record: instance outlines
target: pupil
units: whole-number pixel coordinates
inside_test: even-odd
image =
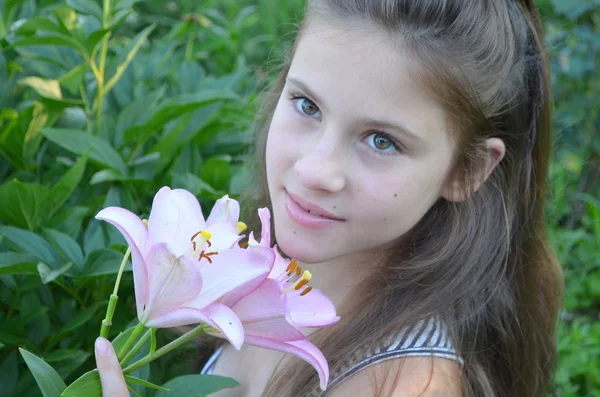
[[[392,145],[391,144],[390,140],[386,137],[380,134],[376,134],[374,141],[376,147],[379,149],[383,150],[388,148]]]
[[[317,111],[315,104],[305,99],[302,103],[301,105],[303,112],[304,112],[309,115],[312,115],[316,113]]]

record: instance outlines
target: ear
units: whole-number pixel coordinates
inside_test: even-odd
[[[473,193],[479,189],[488,178],[494,169],[500,162],[503,158],[506,150],[504,142],[498,138],[490,138],[486,140],[486,156],[484,169],[482,170],[481,177],[474,182],[473,189]],[[462,202],[468,198],[467,192],[465,190],[464,181],[452,180],[446,183],[442,188],[440,195],[445,199],[452,202]]]

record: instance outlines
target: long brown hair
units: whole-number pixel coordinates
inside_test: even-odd
[[[543,216],[551,142],[550,127],[551,107],[549,68],[539,14],[531,0],[310,0],[298,37],[316,16],[342,22],[375,24],[398,39],[402,46],[422,67],[415,75],[425,90],[445,107],[449,116],[448,123],[460,146],[448,181],[462,180],[468,198],[460,203],[439,199],[414,228],[398,239],[394,248],[385,254],[378,267],[353,295],[361,298],[339,309],[343,319],[334,326],[313,333],[310,338],[323,351],[335,376],[336,370],[358,349],[366,349],[383,338],[415,324],[422,319],[437,316],[443,319],[455,348],[464,360],[461,382],[464,396],[542,397],[546,395],[556,363],[555,323],[562,296],[562,274],[555,255],[546,239]],[[255,156],[257,175],[252,207],[270,206],[265,167],[265,147],[269,125],[294,52],[294,48],[271,86],[265,93]],[[271,379],[264,397],[303,396],[318,383],[315,372],[304,362],[291,360]],[[483,185],[475,191],[472,187],[482,167],[485,140],[491,137],[501,138],[507,147],[505,156]]]

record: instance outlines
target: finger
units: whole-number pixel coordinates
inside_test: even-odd
[[[118,361],[112,344],[104,338],[100,337],[96,339],[95,346],[95,352],[96,362],[100,377],[102,388],[102,393],[103,397],[129,397],[130,395],[126,385],[122,370]]]

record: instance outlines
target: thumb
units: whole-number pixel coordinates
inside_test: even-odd
[[[97,367],[99,372],[102,389],[102,393],[103,397],[129,397],[130,395],[125,382],[124,376],[113,347],[111,343],[103,337],[96,338],[95,347],[95,354]]]

